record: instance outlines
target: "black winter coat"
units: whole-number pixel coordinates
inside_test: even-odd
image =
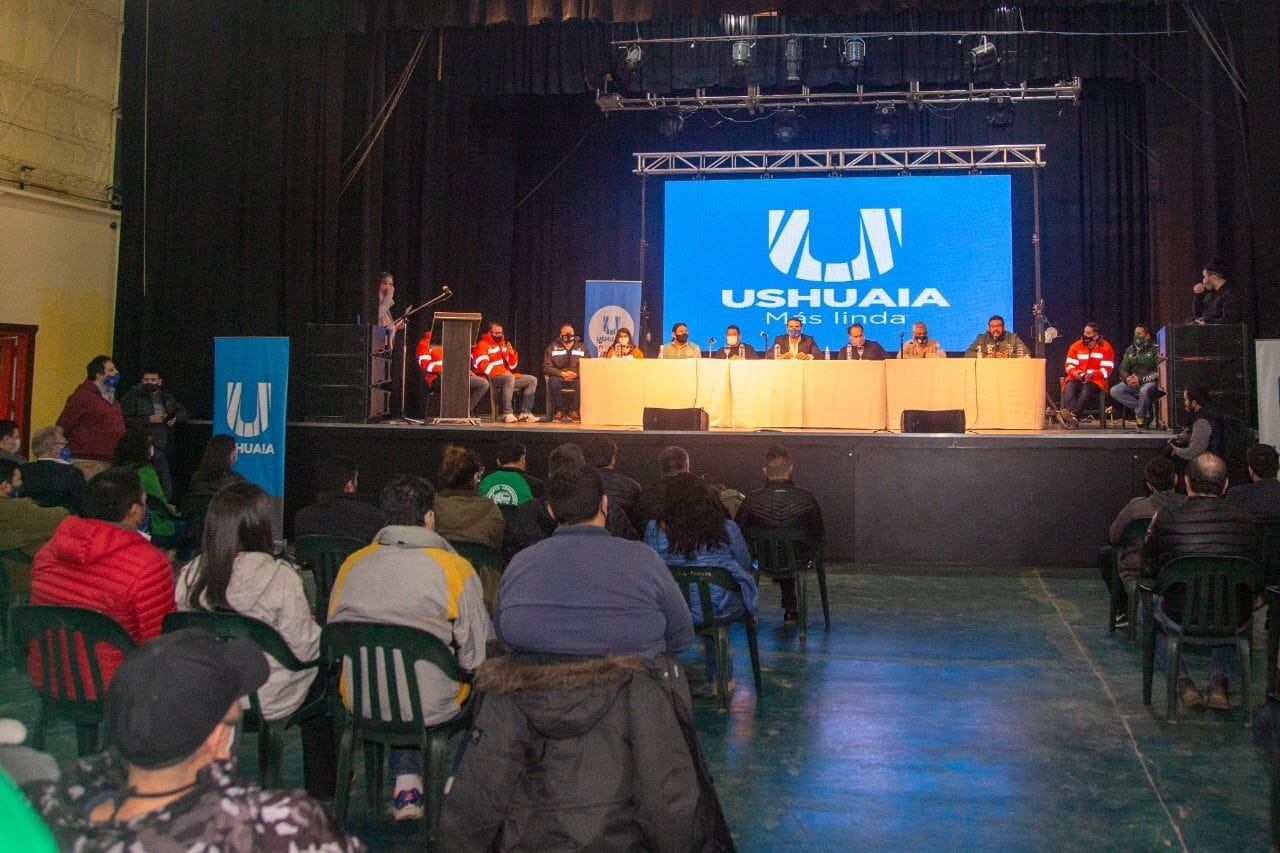
[[[170,446],[171,428],[164,422],[157,424],[149,422],[154,412],[153,396],[144,392],[140,384],[126,392],[120,402],[123,417],[128,428],[142,427],[151,435],[155,447],[163,451]],[[174,419],[176,424],[185,423],[189,418],[187,410],[173,396],[162,388],[159,392],[163,408],[169,419]]]
[[[1156,578],[1161,568],[1173,558],[1184,556],[1211,556],[1256,558],[1256,528],[1252,517],[1246,509],[1222,498],[1193,496],[1177,507],[1158,510],[1154,517],[1144,542],[1142,577]],[[1175,620],[1181,619],[1184,596],[1181,588],[1175,587],[1164,598],[1164,611]],[[1239,612],[1247,614],[1252,611],[1252,593],[1243,587],[1237,591]]]
[[[734,849],[697,737],[684,669],[672,658],[605,657],[567,660],[533,654],[487,660],[475,674],[480,704],[444,805],[439,832],[438,849],[457,851],[725,851]]]

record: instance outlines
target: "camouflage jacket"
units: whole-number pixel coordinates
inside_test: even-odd
[[[194,790],[157,810],[124,822],[91,822],[87,816],[99,804],[125,790],[126,774],[124,762],[111,752],[80,759],[64,770],[60,783],[32,783],[24,789],[64,851],[158,851],[165,853],[200,850],[237,851],[315,851],[319,853],[353,853],[366,849],[360,841],[343,833],[320,803],[298,790],[267,791],[236,776],[233,762],[217,762],[201,770]]]

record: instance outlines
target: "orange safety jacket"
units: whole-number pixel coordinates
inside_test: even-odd
[[[1103,338],[1091,348],[1080,339],[1071,344],[1066,357],[1065,366],[1068,380],[1074,378],[1072,372],[1078,370],[1085,371],[1085,381],[1093,383],[1105,392],[1108,387],[1108,379],[1115,369],[1115,361],[1114,348]]]

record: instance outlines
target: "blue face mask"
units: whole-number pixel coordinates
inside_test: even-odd
[[[146,533],[150,533],[150,527],[152,516],[150,509],[146,507],[141,524],[139,526],[139,530]]]
[[[21,498],[23,490],[23,486],[19,486],[12,489],[10,493],[10,498]]]
[[[109,375],[104,378],[103,383],[106,387],[113,389],[118,387],[120,380],[119,374],[115,374],[113,375]]]
[[[800,338],[802,331],[799,329],[788,329],[787,332],[788,336],[792,338]]]
[[[68,444],[64,444],[59,453],[59,458],[69,462],[72,458],[72,453]]]

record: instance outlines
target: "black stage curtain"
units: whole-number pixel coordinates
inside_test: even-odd
[[[215,335],[290,335],[299,355],[307,322],[352,322],[374,316],[373,275],[383,268],[396,274],[399,307],[425,300],[447,282],[457,293],[449,309],[478,311],[506,322],[530,369],[560,321],[581,322],[583,279],[644,278],[653,334],[661,337],[662,184],[647,182],[649,252],[640,253],[641,180],[632,174],[632,151],[872,146],[870,111],[857,108],[804,111],[798,139],[784,146],[773,138],[771,121],[733,121],[708,111],[691,117],[675,141],[660,137],[656,113],[601,115],[584,83],[614,66],[613,26],[595,23],[430,30],[426,54],[372,155],[346,193],[339,195],[341,169],[425,31],[405,25],[406,2],[361,3],[359,25],[298,37],[297,10],[283,1],[229,0],[218,4],[151,4],[149,73],[144,76],[144,3],[126,4],[121,185],[124,198],[116,340],[125,373],[154,362],[195,412],[208,415]],[[1048,316],[1071,339],[1085,319],[1096,318],[1121,342],[1137,319],[1181,320],[1158,288],[1162,269],[1184,291],[1201,256],[1232,247],[1251,264],[1247,179],[1238,112],[1223,85],[1194,88],[1193,71],[1212,81],[1213,69],[1188,35],[1154,45],[1072,42],[1046,57],[1020,53],[1018,60],[1052,77],[1089,71],[1082,104],[1018,104],[1013,127],[1000,133],[987,127],[983,105],[898,114],[897,144],[1046,143],[1049,165],[1042,173],[1043,271]],[[1032,298],[1030,178],[1018,172],[1014,179],[1016,326],[1028,333]],[[669,86],[718,79],[724,68],[687,49],[683,61],[646,60],[645,71]],[[944,80],[956,61],[935,46],[929,54],[897,59],[885,76],[911,80],[916,61]],[[1153,7],[1092,6],[1082,11],[1110,22],[1149,19]],[[411,327],[409,407],[420,405],[411,349],[424,326]],[[1176,48],[1200,59],[1178,74],[1167,63]],[[681,33],[710,30],[716,22],[654,23]],[[1082,9],[1032,10],[1029,14],[1080,16]],[[302,388],[294,386],[291,414],[303,412]],[[144,183],[143,91],[148,101]]]

